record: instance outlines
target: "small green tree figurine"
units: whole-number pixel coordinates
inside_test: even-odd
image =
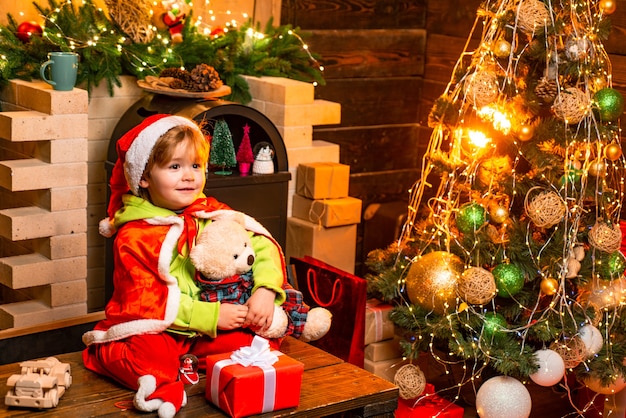
[[[241,141],[240,145],[237,151],[236,158],[239,165],[239,170],[241,175],[247,175],[250,171],[251,165],[254,161],[254,155],[252,149],[249,135],[250,129],[249,125],[247,123],[243,128],[244,134]]]
[[[232,135],[228,126],[225,120],[221,119],[216,122],[213,134],[210,155],[210,164],[217,166],[222,166],[221,170],[215,172],[215,174],[222,175],[229,175],[233,172],[227,169],[235,167],[237,163],[235,155],[234,145],[232,139]]]

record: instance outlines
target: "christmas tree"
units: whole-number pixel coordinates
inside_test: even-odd
[[[524,384],[531,381],[540,386],[557,386],[573,400],[572,390],[585,386],[601,394],[613,394],[625,387],[626,317],[621,315],[626,293],[626,259],[620,250],[622,237],[620,226],[625,168],[620,142],[619,119],[623,111],[623,98],[611,85],[611,64],[602,42],[611,30],[608,16],[615,10],[614,0],[549,1],[531,0],[486,0],[479,7],[474,28],[481,28],[480,44],[472,51],[467,45],[455,67],[451,81],[432,109],[428,120],[432,133],[419,178],[410,192],[407,221],[398,240],[388,248],[373,251],[368,257],[370,293],[396,305],[390,318],[407,333],[402,345],[408,359],[416,359],[420,352],[440,350],[465,363],[467,372],[459,385],[479,385],[475,406],[481,417],[525,417],[530,413],[531,398]],[[589,405],[572,405],[582,414]],[[497,390],[509,390],[501,397]],[[594,401],[605,402],[602,395]]]
[[[246,123],[243,128],[244,133],[240,144],[237,150],[236,159],[239,165],[239,170],[242,175],[245,175],[249,173],[251,165],[254,161],[254,155],[252,149],[249,133],[250,131],[250,126]]]
[[[221,167],[222,169],[214,173],[222,175],[228,175],[232,174],[232,171],[226,169],[235,167],[237,163],[231,132],[225,120],[219,119],[216,123],[212,138],[210,156],[210,164]]]

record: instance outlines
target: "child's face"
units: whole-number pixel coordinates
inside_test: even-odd
[[[172,210],[178,210],[183,209],[195,201],[203,191],[205,183],[205,166],[192,151],[187,141],[177,145],[170,161],[162,166],[155,165],[140,181],[140,186],[148,190],[151,201],[154,205]]]

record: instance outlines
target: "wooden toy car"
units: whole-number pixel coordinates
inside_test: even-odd
[[[9,406],[27,407],[34,408],[51,408],[57,406],[60,398],[71,385],[72,381],[70,365],[66,363],[61,363],[56,357],[50,357],[44,360],[33,360],[20,363],[21,373],[10,376],[6,383],[9,389],[5,397],[5,404]]]

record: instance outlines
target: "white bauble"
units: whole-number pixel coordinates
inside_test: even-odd
[[[579,333],[580,338],[583,342],[587,350],[587,356],[593,356],[599,352],[603,345],[603,338],[599,330],[593,325],[587,324],[580,328]]]
[[[516,379],[508,376],[498,376],[490,379],[483,383],[479,389],[476,398],[476,407],[478,414],[481,418],[526,418],[530,415],[532,404],[530,394],[524,385]]]
[[[548,349],[537,350],[534,355],[539,365],[539,369],[534,373],[529,376],[533,382],[541,386],[552,386],[561,381],[565,373],[565,364],[563,359],[556,351]]]

